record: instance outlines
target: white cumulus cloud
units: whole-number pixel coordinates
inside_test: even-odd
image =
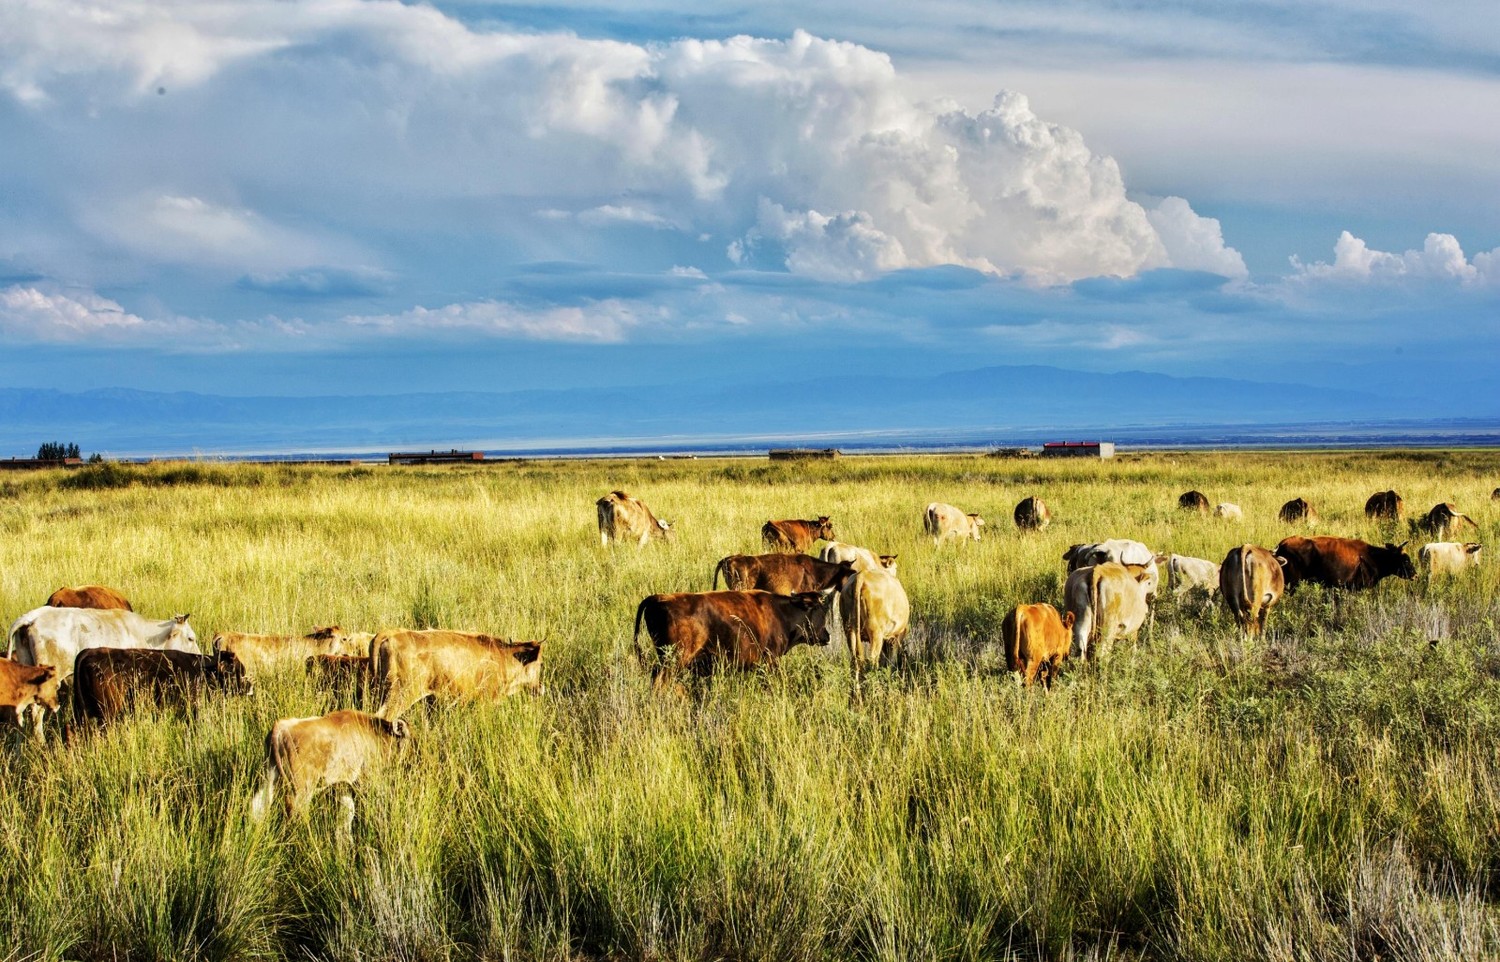
[[[33,286],[14,285],[0,290],[0,333],[26,340],[63,342],[116,337],[144,331],[150,326],[146,320],[125,310],[120,304],[91,292],[50,293]]]
[[[1466,256],[1457,238],[1447,233],[1428,233],[1421,250],[1409,250],[1399,253],[1376,250],[1346,230],[1341,233],[1334,247],[1333,262],[1318,261],[1307,265],[1294,255],[1291,259],[1296,277],[1307,279],[1319,279],[1355,282],[1390,282],[1402,280],[1449,282],[1465,285],[1500,282],[1500,249],[1476,254],[1472,262]]]
[[[661,317],[659,310],[619,299],[610,299],[581,306],[555,306],[528,308],[507,302],[491,300],[451,304],[436,308],[417,307],[398,314],[347,317],[344,322],[352,327],[395,335],[408,335],[431,331],[456,330],[532,340],[610,343],[622,341],[629,330],[653,316]]]

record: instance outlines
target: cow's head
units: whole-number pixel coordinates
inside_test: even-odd
[[[670,539],[673,535],[673,523],[658,519],[654,520],[662,536]]]
[[[1463,549],[1466,554],[1472,556],[1477,562],[1477,557],[1482,550],[1482,544],[1470,542],[1463,545]]]
[[[1387,543],[1383,549],[1374,549],[1380,556],[1380,571],[1384,574],[1392,575],[1409,580],[1415,579],[1417,575],[1416,569],[1412,561],[1405,551],[1408,542],[1404,542],[1399,545]]]
[[[831,520],[830,516],[821,516],[816,520],[817,536],[821,539],[827,541],[833,541],[837,539]]]
[[[980,533],[979,528],[985,525],[983,518],[978,513],[970,513],[966,516],[971,520],[971,537],[976,541],[980,540]]]
[[[248,678],[243,664],[233,651],[219,651],[213,657],[211,672],[216,686],[230,693],[248,695],[254,691]]]
[[[57,676],[55,666],[50,665],[34,666],[28,670],[23,669],[20,679],[27,703],[38,704],[52,712],[58,711],[59,707],[58,691],[60,682]]]
[[[898,561],[899,555],[893,554],[889,555],[880,555],[878,559],[880,564],[881,568],[893,576],[897,576],[898,570]]]
[[[169,630],[167,642],[163,647],[170,649],[197,653],[199,649],[197,636],[192,628],[188,623],[189,614],[184,613],[173,616],[174,623]]]
[[[410,733],[409,724],[403,719],[399,718],[391,721],[378,717],[374,719],[379,730],[391,738],[398,740],[408,739]]]

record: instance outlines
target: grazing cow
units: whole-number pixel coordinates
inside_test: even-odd
[[[1039,679],[1048,687],[1060,671],[1061,662],[1068,656],[1071,641],[1070,634],[1075,622],[1075,614],[1072,610],[1060,617],[1056,608],[1048,603],[1019,605],[1009,611],[1002,622],[1001,631],[1008,669],[1021,674],[1023,684],[1029,686]]]
[[[980,529],[985,523],[977,513],[966,513],[952,505],[939,502],[934,502],[927,505],[924,512],[924,531],[933,538],[935,545],[950,538],[980,540]]]
[[[542,642],[513,642],[482,634],[444,630],[409,630],[387,629],[378,633],[371,645],[371,679],[376,691],[384,692],[384,700],[375,713],[383,718],[396,719],[419,701],[429,697],[482,698],[498,701],[526,689],[537,690],[541,687]]]
[[[1496,487],[1492,492],[1491,497],[1492,501],[1500,501],[1500,487]]]
[[[1109,562],[1126,565],[1141,566],[1147,570],[1148,576],[1145,582],[1149,599],[1154,600],[1159,584],[1158,556],[1142,542],[1125,539],[1111,539],[1104,542],[1072,545],[1062,556],[1068,565],[1068,571],[1072,572],[1081,568]]]
[[[836,541],[836,535],[829,516],[821,516],[814,520],[801,520],[791,519],[767,521],[762,528],[762,540],[772,551],[804,553],[810,549],[817,540]]]
[[[1191,490],[1179,496],[1178,503],[1179,509],[1186,511],[1193,511],[1205,516],[1209,513],[1209,502],[1206,495],[1196,490]]]
[[[1297,497],[1285,503],[1277,514],[1282,523],[1293,524],[1305,522],[1309,526],[1315,526],[1319,520],[1317,513],[1310,503],[1301,497]]]
[[[648,657],[638,641],[643,623],[657,653],[652,672],[653,686],[658,692],[673,686],[679,673],[686,671],[706,677],[721,663],[743,670],[762,664],[772,666],[797,644],[825,646],[831,641],[831,620],[842,635],[836,598],[840,585],[822,591],[786,596],[757,591],[729,591],[651,595],[642,600],[636,612],[634,638],[637,653],[644,666]]]
[[[366,632],[348,632],[336,625],[317,628],[305,636],[219,632],[213,636],[211,648],[216,652],[230,652],[236,655],[252,678],[261,676],[278,666],[319,655],[342,656],[367,656],[374,635]]]
[[[848,562],[831,563],[803,554],[772,553],[761,555],[731,555],[720,560],[715,568],[712,587],[717,590],[721,574],[728,590],[762,590],[785,595],[822,590],[841,581],[855,568]]]
[[[1459,574],[1468,569],[1477,569],[1481,561],[1482,544],[1477,543],[1435,542],[1424,545],[1419,549],[1418,556],[1421,566],[1429,578],[1441,574]]]
[[[370,670],[371,660],[368,656],[330,655],[321,654],[309,656],[305,662],[307,675],[318,688],[347,698],[356,704],[363,701],[367,678]]]
[[[847,562],[857,571],[884,570],[894,575],[897,571],[898,555],[876,555],[868,549],[835,541],[825,544],[820,554],[821,560],[831,563]]]
[[[1169,590],[1174,595],[1180,596],[1194,589],[1201,589],[1210,597],[1218,590],[1220,582],[1220,565],[1207,559],[1171,554],[1167,560]]]
[[[910,604],[903,586],[895,576],[885,571],[865,571],[843,581],[839,603],[857,677],[864,667],[891,663],[909,629]]]
[[[40,720],[42,715],[48,712],[56,713],[59,709],[58,681],[56,670],[52,665],[27,666],[7,658],[0,658],[0,708],[9,710],[6,714],[14,719],[19,728],[24,726],[29,715],[36,724],[36,732],[40,734]]]
[[[1101,658],[1108,654],[1115,637],[1135,639],[1150,612],[1147,581],[1152,575],[1144,565],[1121,565],[1112,561],[1080,568],[1070,573],[1065,584],[1065,607],[1074,617],[1070,657]]]
[[[597,523],[602,545],[607,547],[613,542],[635,541],[639,546],[645,546],[652,538],[665,539],[671,537],[671,524],[656,518],[644,502],[620,490],[615,490],[596,501]]]
[[[1024,531],[1034,531],[1043,529],[1049,525],[1051,520],[1050,510],[1043,500],[1035,496],[1029,496],[1017,504],[1013,514],[1014,522],[1017,528]]]
[[[1416,572],[1411,560],[1404,551],[1405,544],[1378,546],[1356,539],[1326,536],[1312,538],[1294,536],[1281,540],[1275,551],[1275,557],[1283,559],[1286,587],[1289,591],[1305,580],[1332,588],[1365,589],[1373,587],[1384,577],[1394,576],[1409,580],[1415,578]]]
[[[1239,521],[1243,519],[1243,512],[1239,505],[1232,503],[1220,503],[1214,506],[1213,516],[1225,520]]]
[[[254,821],[263,821],[280,780],[286,783],[285,811],[289,816],[304,812],[311,799],[326,787],[345,786],[349,790],[340,797],[344,809],[343,834],[348,832],[354,817],[353,787],[366,771],[374,768],[385,759],[389,751],[409,737],[409,727],[403,719],[389,720],[359,711],[342,709],[320,717],[281,719],[274,723],[266,739],[266,762],[261,786],[252,799],[251,816]]]
[[[1444,539],[1465,529],[1477,530],[1477,526],[1473,520],[1460,512],[1453,503],[1439,503],[1420,519],[1415,520],[1411,524],[1414,531],[1429,534],[1438,539]]]
[[[1367,518],[1378,520],[1399,520],[1404,514],[1404,502],[1398,493],[1392,489],[1372,494],[1366,502],[1364,510]]]
[[[1224,603],[1243,631],[1252,638],[1260,636],[1264,631],[1270,609],[1280,600],[1286,585],[1283,569],[1284,562],[1266,549],[1252,544],[1244,544],[1229,551],[1220,567],[1219,582]]]
[[[98,585],[85,585],[76,587],[62,587],[52,593],[45,604],[50,607],[133,611],[131,604],[123,595],[113,589]]]
[[[72,690],[73,713],[75,722],[109,723],[144,701],[159,708],[191,706],[203,691],[215,690],[231,694],[248,694],[251,690],[244,668],[233,653],[223,652],[210,656],[174,650],[91,648],[80,652],[75,663]]]
[[[152,620],[122,609],[102,610],[42,607],[22,615],[11,627],[9,634],[9,655],[24,665],[51,665],[56,669],[59,683],[67,682],[71,675],[76,657],[83,650],[97,647],[166,649],[198,653],[197,639],[185,613],[163,621]]]

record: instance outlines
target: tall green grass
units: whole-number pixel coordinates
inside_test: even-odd
[[[340,843],[331,800],[303,820],[248,820],[270,722],[341,707],[290,669],[244,698],[209,701],[190,717],[158,713],[46,750],[14,738],[0,781],[0,959],[1182,959],[1479,959],[1500,957],[1500,580],[1492,561],[1471,577],[1430,585],[1399,582],[1347,599],[1311,588],[1283,602],[1264,641],[1246,643],[1216,607],[1163,598],[1152,633],[1099,667],[1072,668],[1050,692],[1023,690],[1002,670],[995,642],[1003,613],[1018,601],[1060,601],[1063,550],[1071,543],[1117,535],[1216,560],[1242,540],[1271,545],[1290,532],[1274,515],[1288,497],[1307,496],[1325,518],[1319,530],[1386,540],[1361,511],[1369,493],[1394,486],[1414,511],[1448,499],[1469,510],[1492,545],[1500,517],[1487,498],[1500,470],[1493,452],[1159,455],[1106,462],[1011,462],[972,457],[850,458],[835,463],[595,462],[390,470],[199,465],[116,468],[99,484],[80,472],[11,478],[0,492],[0,609],[13,618],[67,582],[121,587],[144,614],[191,611],[198,633],[436,625],[546,640],[546,696],[414,710],[412,743],[359,793],[353,840]],[[854,700],[846,662],[799,648],[776,671],[716,677],[691,700],[653,697],[630,652],[631,614],[645,593],[706,589],[719,556],[756,550],[763,520],[831,513],[842,539],[899,555],[913,607],[912,655],[900,670],[876,672]],[[671,544],[599,548],[592,500],[619,486],[643,498],[679,532]],[[934,549],[920,529],[927,501],[946,500],[986,516],[985,541]],[[1243,525],[1181,514],[1174,504],[1188,487],[1245,507]],[[1046,498],[1058,520],[1038,535],[1014,532],[1009,509],[1032,492]]]

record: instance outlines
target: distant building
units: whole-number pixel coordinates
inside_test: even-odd
[[[1112,458],[1115,454],[1115,446],[1114,442],[1091,441],[1079,441],[1075,442],[1044,442],[1042,453],[1044,457],[1077,457]]]
[[[842,456],[841,451],[833,448],[825,449],[770,449],[769,454],[770,460],[797,460],[820,459],[835,459]]]
[[[0,469],[9,470],[41,469],[63,467],[76,467],[82,465],[82,460],[77,457],[64,457],[62,458],[18,458],[0,459]]]
[[[393,452],[388,455],[388,462],[393,465],[408,465],[477,462],[486,460],[482,451],[461,451],[452,449],[448,451],[410,452]]]

